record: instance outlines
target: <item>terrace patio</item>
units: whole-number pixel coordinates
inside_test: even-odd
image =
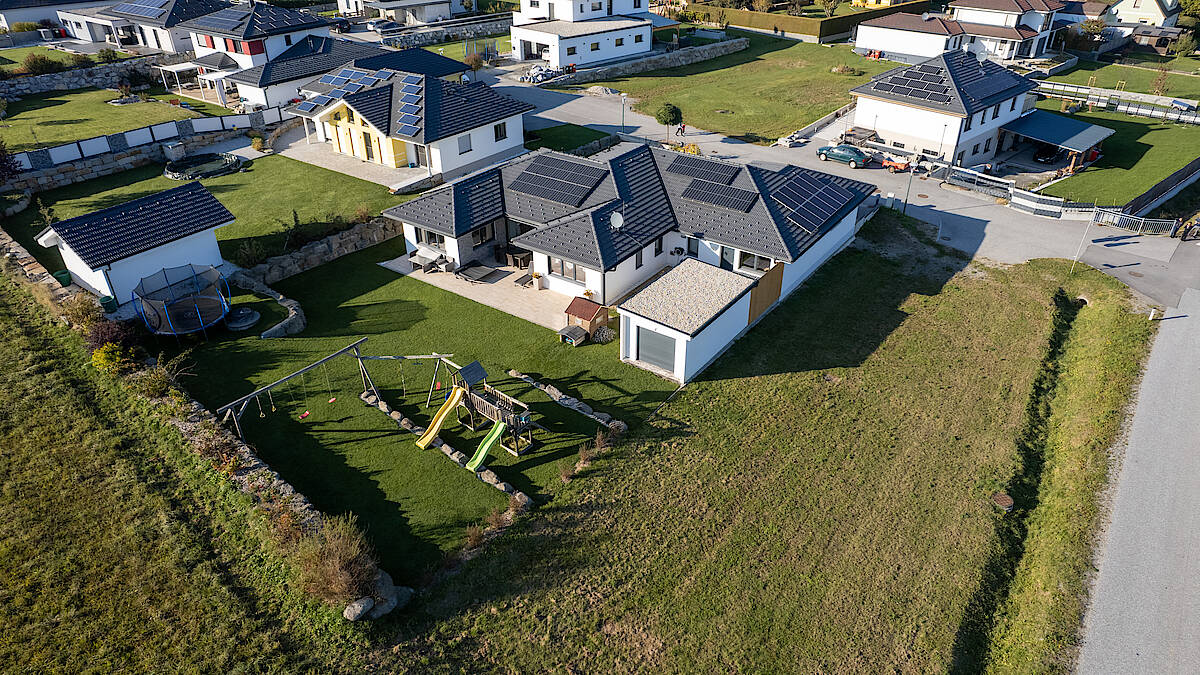
[[[480,282],[472,282],[457,276],[451,272],[413,270],[410,258],[406,255],[378,263],[382,267],[491,307],[506,313],[556,331],[566,326],[565,310],[572,298],[548,289],[540,290],[518,286],[512,282],[528,272],[509,266],[495,266],[493,272]]]

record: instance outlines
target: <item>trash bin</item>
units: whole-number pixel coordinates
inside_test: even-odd
[[[62,286],[69,286],[72,282],[72,274],[67,270],[60,270],[52,273],[52,275]]]
[[[105,313],[111,314],[116,312],[120,305],[114,297],[105,295],[100,298],[100,304]]]

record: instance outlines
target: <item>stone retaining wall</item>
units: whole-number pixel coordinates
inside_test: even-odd
[[[54,91],[88,88],[112,89],[127,82],[131,72],[140,72],[157,79],[157,72],[152,66],[159,64],[172,64],[188,60],[193,52],[177,53],[134,58],[87,68],[77,68],[54,73],[39,75],[16,77],[6,80],[0,80],[0,98],[15,100],[26,96]]]
[[[587,68],[540,83],[539,86],[557,86],[615,79],[649,71],[688,65],[716,58],[747,49],[750,44],[748,38],[737,38],[732,40],[692,47],[687,47],[664,53],[651,55],[644,58],[618,63],[612,65]]]
[[[400,222],[379,216],[365,223],[359,224],[318,241],[308,243],[293,253],[272,257],[246,271],[246,275],[263,284],[269,285],[316,267],[351,253],[364,249],[402,234],[403,230]]]
[[[504,14],[491,21],[426,29],[383,39],[385,45],[401,48],[422,47],[449,41],[471,39],[492,36],[506,32],[512,27],[512,14]]]
[[[569,151],[572,154],[585,157],[590,156],[613,147],[622,142],[622,138],[617,133],[609,136],[601,138],[578,147]]]
[[[163,147],[166,143],[179,142],[189,151],[246,134],[244,129],[208,132],[170,139],[159,143],[148,144],[113,153],[106,153],[47,168],[26,171],[0,187],[0,192],[29,190],[39,192],[65,186],[124,171],[148,164],[166,162]]]

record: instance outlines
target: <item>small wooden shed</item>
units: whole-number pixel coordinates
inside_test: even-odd
[[[609,313],[605,307],[585,297],[580,296],[573,299],[565,310],[567,326],[578,326],[584,329],[590,337],[597,328],[608,325]]]

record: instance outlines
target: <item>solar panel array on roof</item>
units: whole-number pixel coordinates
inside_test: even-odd
[[[693,180],[683,192],[681,197],[743,212],[748,212],[757,198],[757,192],[733,187],[697,178]]]
[[[953,99],[949,93],[951,89],[944,74],[940,68],[927,64],[923,64],[918,66],[908,69],[875,84],[876,89],[920,100],[924,100],[940,103],[947,103]]]
[[[729,185],[737,175],[739,168],[718,162],[707,160],[697,157],[684,155],[674,159],[668,167],[666,171],[725,185]]]
[[[201,16],[193,20],[193,23],[198,26],[227,31],[237,27],[250,15],[250,11],[238,8],[226,8],[208,15]]]
[[[169,0],[134,0],[134,1],[119,4],[112,8],[113,12],[148,18],[157,18],[166,12],[165,6]]]
[[[772,196],[784,209],[787,220],[813,235],[842,208],[854,198],[854,194],[847,189],[833,183],[820,181],[805,173],[798,172],[788,181],[773,191]]]
[[[318,104],[314,102],[310,101],[305,101],[300,103],[295,107],[302,112],[311,112],[317,108]]]
[[[598,167],[550,156],[543,155],[535,158],[513,181],[510,186],[514,190],[536,197],[576,207],[581,204],[607,174],[606,170]]]

